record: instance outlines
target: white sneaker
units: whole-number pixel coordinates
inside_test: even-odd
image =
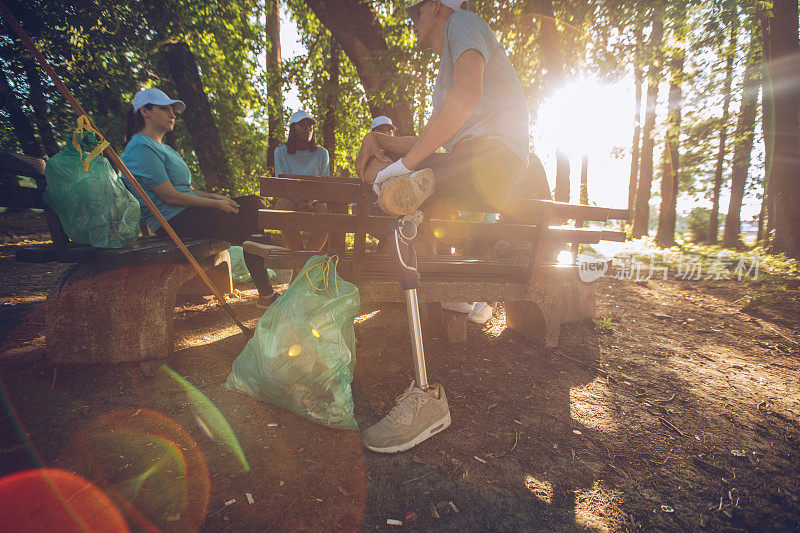
[[[451,423],[451,417],[444,390],[439,384],[432,387],[438,392],[438,398],[433,398],[426,392],[417,387],[413,381],[410,386],[398,399],[395,407],[378,423],[363,431],[361,436],[362,444],[370,450],[382,453],[394,453],[407,450],[449,427]]]
[[[480,324],[484,324],[493,317],[493,309],[488,303],[484,302],[476,302],[473,308],[468,317],[470,321]]]
[[[443,309],[450,310],[456,312],[468,314],[473,311],[473,304],[469,302],[465,302],[441,302],[441,308]]]

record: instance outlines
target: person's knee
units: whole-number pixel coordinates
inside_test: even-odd
[[[375,181],[377,174],[382,170],[387,167],[393,163],[387,163],[379,161],[378,159],[372,158],[368,163],[365,172],[365,181],[371,184]]]

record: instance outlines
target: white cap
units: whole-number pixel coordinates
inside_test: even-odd
[[[393,124],[390,118],[382,115],[377,117],[373,120],[371,124],[370,131],[374,130],[377,126],[386,125],[392,126],[391,127],[396,130],[397,129]]]
[[[316,124],[316,120],[304,110],[298,110],[291,116],[289,124],[290,126],[295,123],[299,122],[305,119],[311,119],[312,123]]]
[[[426,1],[434,1],[432,0],[418,0],[409,5],[405,9],[409,16],[415,24],[418,22],[420,5]],[[441,0],[441,4],[455,11],[463,8],[468,10],[468,1],[464,0]]]
[[[184,111],[186,107],[185,103],[180,100],[171,99],[161,90],[153,88],[148,88],[140,91],[135,95],[132,102],[134,112],[138,111],[143,106],[147,104],[164,105],[172,105],[175,111],[180,112]]]

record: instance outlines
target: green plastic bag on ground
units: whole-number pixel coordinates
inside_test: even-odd
[[[72,242],[102,248],[123,248],[139,236],[141,215],[138,201],[128,190],[107,159],[99,155],[98,142],[94,134],[79,127],[67,141],[64,149],[46,162],[45,174],[47,186],[43,196],[45,204],[54,209],[67,235]]]
[[[231,271],[233,280],[242,283],[252,282],[252,278],[243,257],[243,248],[240,246],[232,246],[228,249],[231,262]],[[267,273],[270,280],[274,278],[277,274],[271,269],[267,269]]]
[[[358,429],[354,416],[351,386],[355,361],[354,319],[360,306],[359,290],[354,285],[341,279],[336,272],[336,259],[323,255],[311,257],[288,289],[266,311],[258,323],[253,337],[233,364],[233,368],[224,386],[229,389],[241,392],[288,409],[315,422],[338,429]]]

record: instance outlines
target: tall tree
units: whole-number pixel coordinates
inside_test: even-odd
[[[662,58],[661,44],[664,28],[663,22],[664,12],[663,6],[659,4],[653,9],[653,19],[650,37],[649,48],[650,65],[648,71],[648,83],[644,125],[642,133],[643,139],[642,144],[640,173],[635,204],[634,220],[632,234],[635,239],[648,234],[649,216],[649,204],[653,172],[653,162],[654,134]]]
[[[185,42],[176,42],[163,45],[163,54],[179,98],[187,104],[184,119],[189,131],[198,161],[207,185],[212,188],[229,188],[232,184],[232,173],[226,157],[208,98],[203,88],[195,57]]]
[[[728,131],[729,110],[733,75],[733,66],[737,48],[736,44],[739,21],[738,12],[735,1],[731,1],[728,8],[729,16],[725,18],[730,27],[729,43],[724,53],[726,58],[725,75],[723,86],[723,100],[722,115],[719,132],[719,145],[717,154],[712,195],[712,208],[709,218],[708,234],[706,241],[710,244],[718,243],[719,223],[719,208],[724,164]]]
[[[336,175],[336,135],[337,119],[336,108],[339,97],[340,85],[340,50],[335,40],[330,38],[330,45],[328,63],[328,72],[329,76],[324,97],[326,101],[325,110],[322,127],[323,141],[323,146],[329,151],[331,175]]]
[[[376,13],[368,3],[358,0],[306,0],[306,4],[333,35],[355,67],[364,86],[370,111],[374,115],[386,115],[392,117],[400,135],[409,135],[414,133],[413,110],[413,92],[403,74],[398,74],[397,66],[389,53],[390,49],[387,39],[387,31],[381,24]]]
[[[687,33],[686,20],[686,2],[681,1],[672,3],[673,15],[673,44],[670,48],[670,85],[668,97],[668,107],[666,139],[666,144],[663,157],[661,191],[661,206],[659,212],[659,221],[656,237],[656,243],[663,248],[670,247],[675,244],[676,211],[679,183],[680,155],[679,157],[682,98],[682,88],[684,73],[685,51]]]
[[[798,4],[796,0],[775,0],[770,21],[763,36],[770,81],[767,92],[774,111],[773,129],[764,131],[769,145],[773,146],[772,163],[767,176],[770,200],[770,215],[774,215],[774,237],[770,247],[773,252],[785,252],[790,257],[800,258],[800,171],[800,89],[797,83],[797,73],[800,69],[800,55],[798,51]]]
[[[556,93],[563,88],[565,81],[565,68],[558,29],[556,25],[555,12],[552,0],[526,0],[527,15],[536,16],[540,23],[538,42],[547,72],[546,84],[548,93]],[[556,169],[555,200],[566,202],[570,201],[570,165],[569,156],[562,147],[556,147]]]
[[[634,57],[634,77],[635,89],[634,120],[633,137],[631,145],[631,160],[629,180],[628,201],[629,220],[632,220],[638,180],[638,175],[640,152],[641,122],[641,109],[643,74],[643,70],[641,66],[639,57],[643,43],[642,27],[638,25],[637,30]]]
[[[12,126],[16,134],[20,147],[25,155],[35,157],[44,157],[44,152],[36,137],[34,128],[30,119],[24,110],[22,104],[15,93],[4,70],[0,67],[0,102],[3,102],[2,109],[7,112]]]
[[[48,156],[52,156],[59,152],[59,145],[55,138],[52,125],[50,121],[49,110],[46,100],[42,81],[36,66],[33,63],[31,59],[26,57],[23,62],[29,89],[28,101],[33,112],[34,118],[41,142]]]
[[[580,188],[580,195],[579,202],[582,204],[589,205],[588,192],[588,160],[589,162],[588,154],[584,153],[581,160]]]
[[[741,223],[740,215],[747,176],[750,166],[758,95],[760,80],[758,79],[760,51],[755,33],[752,33],[748,50],[742,86],[742,96],[735,136],[734,155],[729,206],[726,218],[722,245],[726,247],[741,247],[740,235]]]
[[[268,40],[268,48],[266,56],[267,88],[268,122],[268,152],[267,163],[270,167],[274,167],[274,151],[280,143],[282,135],[281,121],[283,102],[281,75],[281,63],[282,59],[281,52],[280,25],[280,0],[266,0],[266,32]]]

